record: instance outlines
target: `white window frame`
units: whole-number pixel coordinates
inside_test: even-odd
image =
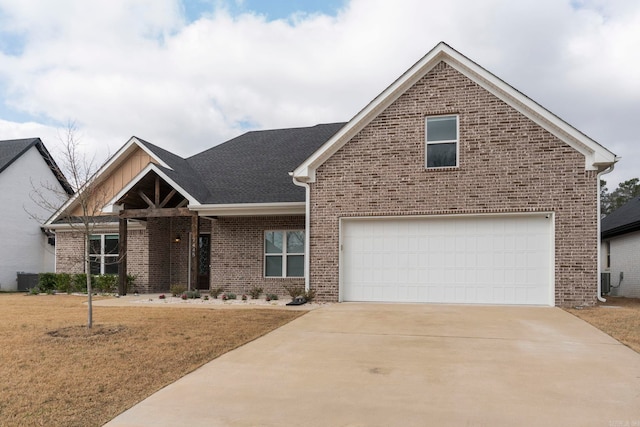
[[[459,148],[460,144],[459,141],[460,137],[459,130],[459,114],[445,114],[441,115],[425,116],[425,154],[424,158],[425,162],[425,168],[429,170],[452,168],[457,168],[459,165]],[[428,123],[429,119],[446,118],[451,118],[455,116],[456,122],[456,138],[452,140],[432,141],[427,140],[428,133]],[[456,151],[456,160],[455,165],[447,166],[436,166],[428,167],[428,146],[431,145],[442,144],[446,144],[455,143]]]
[[[89,256],[90,260],[89,267],[91,267],[93,257],[94,258],[98,258],[100,265],[100,275],[106,274],[105,269],[106,264],[114,264],[118,262],[119,252],[113,254],[109,253],[105,253],[105,244],[106,236],[114,236],[118,238],[118,246],[119,244],[119,235],[114,233],[107,233],[103,234],[92,234],[90,237],[90,241],[96,237],[100,237],[100,254],[92,254],[89,248]]]
[[[287,252],[287,241],[289,233],[302,232],[305,240],[307,237],[304,229],[294,229],[292,230],[265,230],[263,234],[263,277],[267,279],[274,278],[304,278],[304,266],[303,269],[302,275],[298,276],[287,276],[287,260],[288,256],[303,256],[303,266],[305,265],[304,258],[306,255],[304,252],[304,244],[302,252]],[[282,252],[278,253],[267,253],[267,233],[274,233],[277,232],[283,233]],[[282,275],[278,276],[267,276],[267,257],[272,257],[277,256],[282,258]]]

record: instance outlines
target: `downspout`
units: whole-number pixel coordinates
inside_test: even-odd
[[[293,172],[289,172],[292,177],[295,185],[305,188],[305,246],[304,269],[305,291],[310,291],[310,215],[311,211],[310,198],[310,187],[308,183],[299,181],[293,176]]]
[[[597,174],[597,297],[598,301],[602,302],[606,302],[606,299],[602,297],[601,286],[602,286],[601,279],[601,262],[602,264],[601,257],[601,186],[600,182],[601,180],[601,176],[610,173],[615,168],[615,162],[608,167],[602,171]],[[618,159],[616,156],[616,162]]]

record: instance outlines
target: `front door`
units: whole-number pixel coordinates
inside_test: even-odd
[[[210,234],[200,234],[198,241],[199,250],[198,269],[198,289],[209,289],[210,285]]]

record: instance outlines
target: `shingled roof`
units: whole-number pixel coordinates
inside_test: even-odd
[[[608,238],[640,230],[640,197],[634,197],[625,204],[601,220],[601,232],[602,238]]]
[[[0,142],[0,174],[30,149],[35,146],[54,175],[67,194],[74,194],[73,190],[57,165],[44,145],[40,138],[28,138],[24,139],[6,140]]]
[[[203,199],[197,198],[203,204],[269,203],[280,202],[304,202],[305,196],[304,189],[293,184],[290,173],[337,132],[346,123],[331,123],[308,127],[248,132],[187,159],[188,164],[197,173],[192,177],[199,180],[198,184],[208,189],[208,195]]]

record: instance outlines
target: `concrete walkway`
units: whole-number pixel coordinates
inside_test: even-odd
[[[257,340],[222,356],[153,395],[111,421],[107,426],[494,426],[580,426],[623,427],[640,426],[640,355],[584,322],[557,308],[392,304],[365,304],[345,303],[319,308]]]

